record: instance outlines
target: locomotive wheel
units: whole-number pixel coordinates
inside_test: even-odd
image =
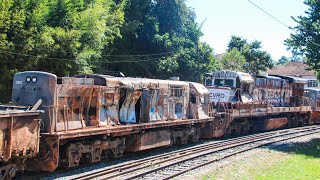
[[[0,180],[10,180],[14,177],[15,177],[17,170],[16,165],[14,164],[9,164],[5,166],[0,169]]]
[[[120,144],[114,148],[109,149],[108,152],[108,157],[111,159],[117,158],[123,156],[123,153],[125,148],[124,144]]]

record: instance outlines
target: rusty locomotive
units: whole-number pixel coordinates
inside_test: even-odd
[[[106,75],[92,74],[77,75],[73,77],[59,77],[50,73],[34,71],[17,73],[14,77],[11,105],[1,105],[0,110],[1,134],[4,140],[0,143],[0,167],[2,178],[14,176],[16,170],[41,171],[54,171],[58,166],[66,168],[73,167],[83,163],[97,162],[104,158],[113,158],[122,156],[124,152],[134,152],[159,147],[198,141],[199,138],[209,138],[220,137],[225,135],[267,130],[315,123],[317,121],[311,118],[312,108],[311,99],[303,96],[303,87],[304,81],[290,77],[272,77],[262,76],[255,79],[250,74],[228,71],[222,71],[206,74],[206,87],[199,83],[179,81],[138,78],[115,77]],[[273,95],[269,91],[276,86],[276,90]]]
[[[214,108],[218,112],[225,121],[220,124],[224,124],[220,135],[245,132],[253,130],[269,130],[287,127],[294,127],[309,124],[318,123],[319,118],[315,116],[311,116],[316,109],[311,107],[312,103],[318,100],[315,98],[310,98],[306,97],[304,88],[307,83],[307,80],[297,77],[270,75],[261,75],[254,78],[248,73],[229,71],[220,71],[212,73],[207,73],[205,79],[205,84],[209,91],[210,100]]]

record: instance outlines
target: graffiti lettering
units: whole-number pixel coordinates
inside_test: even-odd
[[[210,98],[221,99],[225,98],[225,94],[221,93],[210,93]]]

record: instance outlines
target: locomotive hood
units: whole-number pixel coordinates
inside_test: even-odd
[[[252,101],[252,87],[254,83],[254,79],[250,74],[241,72],[233,71],[221,70],[223,71],[219,71],[211,73],[207,73],[206,76],[206,85],[210,93],[210,101],[213,102],[248,102]]]

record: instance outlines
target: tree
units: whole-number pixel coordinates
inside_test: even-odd
[[[129,76],[135,76],[163,78],[167,78],[171,76],[180,76],[182,80],[198,81],[198,74],[202,75],[206,72],[212,71],[216,69],[217,62],[213,54],[213,49],[203,43],[199,42],[199,39],[202,34],[199,25],[195,22],[196,17],[194,11],[187,7],[184,0],[177,0],[173,1],[165,0],[132,0],[126,2],[125,9],[125,21],[121,32],[122,36],[116,39],[113,49],[107,49],[105,52],[112,56],[122,54],[125,56],[119,57],[113,57],[110,61],[110,65],[104,67],[105,69],[122,71]],[[154,54],[149,56],[126,56],[129,54]],[[125,61],[129,61],[126,63],[120,63]]]
[[[287,57],[283,56],[278,60],[277,65],[284,65],[288,63],[289,63],[289,59]]]
[[[247,42],[247,40],[242,38],[243,37],[236,36],[232,36],[230,41],[228,45],[228,51],[230,51],[235,48],[245,57],[247,64],[248,62],[248,66],[246,69],[247,72],[250,73],[254,75],[258,73],[258,71],[265,71],[269,68],[273,68],[273,61],[270,54],[266,51],[262,50],[262,46],[260,41],[254,41],[250,43]]]
[[[50,72],[62,76],[70,76],[80,73],[106,73],[106,71],[121,71],[130,76],[135,76],[157,78],[167,78],[171,76],[180,76],[182,80],[197,81],[200,74],[216,70],[218,64],[213,54],[213,49],[206,44],[198,41],[202,34],[200,26],[196,22],[196,16],[193,10],[186,6],[185,0],[132,0],[128,1],[124,0],[2,0],[0,4],[0,93],[10,92],[13,75],[17,72],[28,70],[38,70]],[[10,97],[9,95],[0,97],[0,101],[5,97]]]
[[[236,49],[238,48],[233,48],[233,49],[222,56],[221,60],[222,68],[226,70],[239,71],[243,71],[244,69],[244,64],[246,63],[246,59],[245,58],[241,53],[241,52]]]
[[[3,0],[0,4],[1,15],[0,16],[0,91],[2,94],[10,92],[12,77],[16,72],[28,70],[38,70],[51,72],[61,76],[71,75],[85,72],[89,73],[100,67],[100,64],[104,62],[101,56],[105,46],[110,46],[116,37],[120,36],[120,28],[123,22],[123,1],[114,2],[113,0],[27,0]],[[1,96],[0,101],[4,97],[11,97],[9,96]]]
[[[320,2],[317,0],[305,0],[304,3],[309,7],[304,16],[299,16],[296,18],[292,17],[293,19],[298,25],[290,29],[294,31],[291,35],[285,42],[285,43],[292,51],[295,54],[306,56],[306,62],[313,70],[320,71],[320,20],[319,22],[320,16]]]

